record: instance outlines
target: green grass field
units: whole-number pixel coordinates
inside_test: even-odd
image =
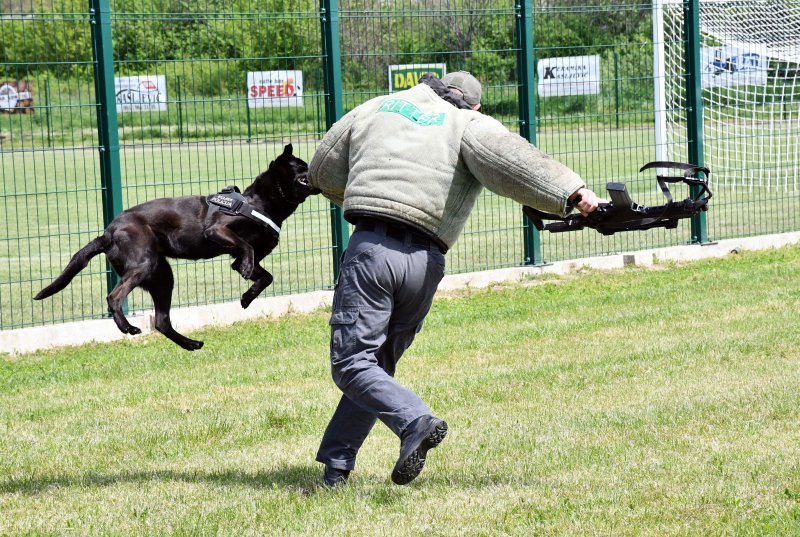
[[[106,315],[105,259],[100,255],[64,292],[40,304],[30,298],[61,271],[73,253],[102,231],[102,203],[96,149],[88,147],[68,147],[56,149],[3,153],[0,162],[3,186],[0,232],[0,330],[59,321],[102,317]],[[228,184],[247,185],[282,148],[284,141],[249,143],[235,141],[180,144],[122,145],[120,156],[123,181],[123,208],[157,197],[211,193]],[[539,133],[538,146],[575,169],[599,192],[609,180],[625,180],[635,200],[649,204],[664,203],[651,175],[637,173],[642,164],[652,159],[653,131],[649,128],[626,127],[619,129],[556,130]],[[306,203],[286,224],[281,244],[263,265],[277,277],[264,296],[287,294],[331,287],[333,279],[329,204],[320,196]],[[509,200],[487,193],[480,200],[464,233],[448,256],[448,272],[455,273],[520,265],[525,258],[520,207]],[[799,201],[796,192],[766,188],[750,189],[741,186],[716,188],[708,219],[711,240],[798,229]],[[687,243],[691,234],[687,222],[674,231],[655,230],[604,237],[591,231],[541,236],[544,262]],[[236,300],[246,288],[245,282],[227,267],[231,261],[222,258],[208,262],[173,262],[176,278],[175,306],[183,306]],[[296,154],[309,160],[317,144],[316,137],[292,137]],[[149,297],[138,291],[130,296],[131,310],[150,309]],[[676,198],[689,194],[683,185],[673,188]]]
[[[800,249],[793,247],[688,264],[573,274],[534,280],[527,285],[463,292],[437,298],[424,329],[399,366],[398,379],[418,392],[450,425],[450,436],[431,454],[423,474],[407,488],[393,485],[388,478],[400,443],[380,424],[367,441],[349,485],[339,490],[323,489],[314,450],[339,394],[329,377],[326,311],[200,331],[207,347],[195,353],[183,352],[160,335],[0,359],[0,535],[776,535],[800,535],[800,379],[796,331],[800,316]]]

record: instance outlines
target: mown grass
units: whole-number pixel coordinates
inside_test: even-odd
[[[399,366],[398,379],[418,392],[451,426],[450,436],[431,455],[424,473],[408,487],[393,486],[389,479],[399,441],[380,424],[367,441],[349,485],[339,490],[323,489],[314,450],[339,394],[328,376],[326,312],[245,323],[195,334],[207,342],[204,350],[188,354],[159,336],[0,358],[0,535],[377,535],[797,535],[800,531],[800,379],[796,331],[800,314],[800,249],[793,247],[688,264],[534,279],[531,284],[460,292],[437,299],[424,329]]]

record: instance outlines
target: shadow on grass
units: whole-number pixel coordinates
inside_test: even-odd
[[[202,483],[219,486],[286,489],[305,495],[312,495],[321,489],[326,490],[322,481],[322,470],[320,465],[303,465],[288,467],[273,471],[250,473],[235,471],[225,471],[217,472],[160,470],[113,473],[101,473],[89,472],[76,475],[46,476],[17,479],[0,480],[0,493],[13,494],[27,494],[32,495],[60,488],[77,487],[105,487],[123,483],[166,482]]]

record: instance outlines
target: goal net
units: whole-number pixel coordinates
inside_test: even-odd
[[[776,189],[783,191],[797,191],[800,162],[800,0],[700,0],[701,63],[703,96],[703,132],[705,164],[712,168],[714,183],[718,186]],[[683,1],[678,0],[654,0],[654,35],[655,53],[657,158],[685,161],[688,134],[686,130],[686,79]]]

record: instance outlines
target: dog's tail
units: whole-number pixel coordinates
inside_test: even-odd
[[[110,243],[110,238],[105,234],[94,239],[76,253],[73,256],[61,274],[49,285],[40,291],[33,299],[40,300],[51,296],[65,288],[80,271],[84,269],[92,258],[101,253],[105,252]]]

